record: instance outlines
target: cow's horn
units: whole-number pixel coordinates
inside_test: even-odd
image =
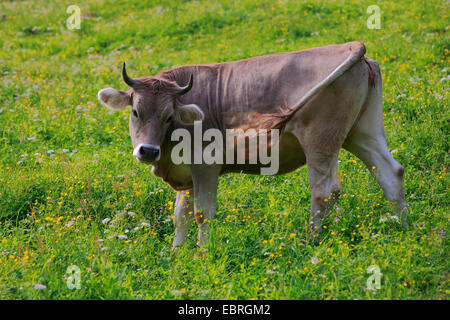
[[[123,66],[122,73],[123,79],[128,86],[133,87],[137,84],[136,80],[131,79],[128,75],[126,69],[126,64],[124,61]]]
[[[178,88],[177,93],[180,95],[182,95],[186,93],[191,90],[191,89],[193,85],[193,75],[191,74],[189,81],[189,82],[186,86]]]

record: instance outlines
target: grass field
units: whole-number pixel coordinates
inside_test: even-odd
[[[0,9],[0,299],[398,299],[449,299],[449,175],[449,132],[448,89],[450,77],[449,54],[449,5],[447,1],[227,1],[1,1]],[[306,167],[284,176],[258,176],[231,174],[220,178],[216,219],[213,223],[212,242],[206,254],[196,249],[196,226],[192,227],[188,243],[177,253],[170,252],[173,233],[172,215],[175,193],[133,157],[128,128],[128,111],[111,113],[97,101],[97,91],[105,87],[127,89],[120,76],[120,64],[126,60],[130,76],[150,75],[177,65],[228,61],[277,52],[290,51],[362,39],[366,44],[368,56],[379,62],[383,76],[385,124],[389,149],[405,168],[405,188],[410,215],[410,227],[406,231],[392,215],[393,208],[360,160],[345,151],[341,151],[339,167],[344,191],[331,215],[326,221],[320,244],[312,245],[307,239],[310,198]],[[81,30],[68,30],[66,8],[72,4],[81,7]],[[381,29],[368,29],[366,8],[374,3],[381,7]],[[377,265],[382,273],[380,290],[367,290],[367,267]],[[73,264],[80,268],[81,289],[68,289],[66,269]]]

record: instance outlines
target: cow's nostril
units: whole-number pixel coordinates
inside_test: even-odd
[[[146,160],[153,161],[159,159],[160,151],[160,150],[159,146],[146,145],[142,144],[135,149],[134,155],[138,157]]]

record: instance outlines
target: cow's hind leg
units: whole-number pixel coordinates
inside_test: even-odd
[[[377,64],[373,60],[366,58],[375,72],[374,86],[370,90],[366,104],[363,108],[363,112],[361,117],[354,127],[349,135],[346,139],[343,146],[363,161],[371,173],[378,182],[388,200],[397,204],[397,214],[402,220],[404,227],[407,224],[406,219],[407,213],[403,183],[404,168],[396,161],[388,150],[386,140],[383,120],[381,75]]]
[[[340,180],[337,165],[339,152],[362,108],[368,97],[368,90],[367,78],[369,74],[369,69],[364,61],[360,61],[319,94],[303,107],[287,126],[285,130],[290,130],[296,135],[306,156],[311,194],[311,227],[312,235],[317,243],[321,227],[322,220],[328,216],[341,191]]]
[[[380,185],[385,195],[388,200],[395,203],[397,208],[397,215],[402,219],[402,223],[405,227],[407,223],[406,219],[407,213],[403,183],[404,169],[392,156],[388,150],[384,136],[372,137],[356,132],[345,144],[345,148],[354,154],[363,161],[371,173]]]
[[[339,178],[337,165],[338,153],[337,154],[325,157],[321,157],[317,155],[309,155],[308,160],[308,173],[311,195],[311,201],[310,224],[312,238],[316,243],[322,228],[321,223],[329,214],[334,204],[342,191]]]

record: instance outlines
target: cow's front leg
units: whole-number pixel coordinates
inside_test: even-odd
[[[193,190],[181,191],[177,192],[174,213],[174,218],[173,218],[175,230],[175,236],[173,242],[173,248],[175,251],[177,247],[182,245],[185,243],[189,228],[192,224],[194,216],[193,194]]]
[[[199,228],[198,236],[199,240],[198,245],[201,247],[207,244],[208,240],[210,227],[207,222],[212,220],[215,214],[217,193],[218,179],[220,172],[220,167],[215,165],[192,165],[191,170],[194,187],[194,208],[195,218]]]

